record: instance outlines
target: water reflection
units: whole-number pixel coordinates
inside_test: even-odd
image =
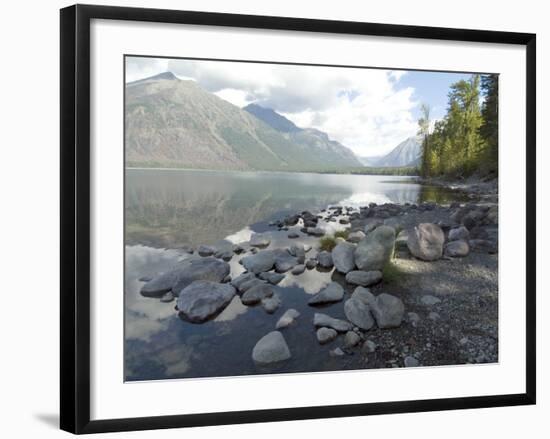
[[[352,175],[335,175],[259,172],[232,172],[176,170],[150,170],[128,169],[126,173],[126,243],[131,244],[142,244],[155,247],[175,248],[185,244],[197,245],[208,242],[212,243],[240,231],[246,239],[247,226],[292,212],[306,210],[318,210],[330,204],[362,205],[372,202],[417,202],[420,186],[406,177],[387,177]]]

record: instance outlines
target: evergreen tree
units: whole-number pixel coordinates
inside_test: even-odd
[[[498,75],[492,74],[482,76],[481,81],[481,88],[484,98],[484,100],[481,111],[483,122],[479,130],[480,134],[484,141],[484,159],[487,172],[492,173],[498,173]]]

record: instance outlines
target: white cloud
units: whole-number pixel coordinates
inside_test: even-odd
[[[271,108],[287,117],[299,126],[316,128],[328,133],[330,137],[349,147],[358,155],[371,156],[384,154],[406,138],[417,133],[417,123],[411,112],[418,104],[413,97],[414,88],[399,89],[399,79],[407,72],[386,70],[282,65],[236,62],[143,59],[129,59],[127,69],[128,81],[170,70],[179,77],[193,78],[205,89],[232,103],[241,107],[251,102]]]

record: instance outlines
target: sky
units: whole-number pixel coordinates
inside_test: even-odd
[[[333,139],[352,149],[356,155],[367,157],[384,155],[408,137],[415,135],[418,129],[417,121],[420,113],[420,106],[423,102],[431,107],[431,119],[438,120],[444,116],[447,105],[449,86],[458,80],[470,78],[469,74],[357,68],[284,65],[237,62],[131,57],[126,57],[126,83],[170,70],[180,79],[196,81],[202,88],[240,107],[253,103],[275,110],[303,128],[316,128],[327,133]]]

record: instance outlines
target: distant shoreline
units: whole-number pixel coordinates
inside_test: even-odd
[[[379,172],[364,172],[357,168],[353,168],[347,171],[345,170],[237,170],[229,169],[225,170],[219,169],[200,168],[170,167],[131,166],[125,166],[125,170],[152,170],[175,171],[197,171],[220,172],[245,173],[268,173],[307,174],[349,175],[389,176],[412,177],[420,177],[418,173],[406,172],[408,168],[394,168],[388,167],[386,171],[385,168],[365,168],[380,170]],[[398,172],[401,169],[402,173]]]

